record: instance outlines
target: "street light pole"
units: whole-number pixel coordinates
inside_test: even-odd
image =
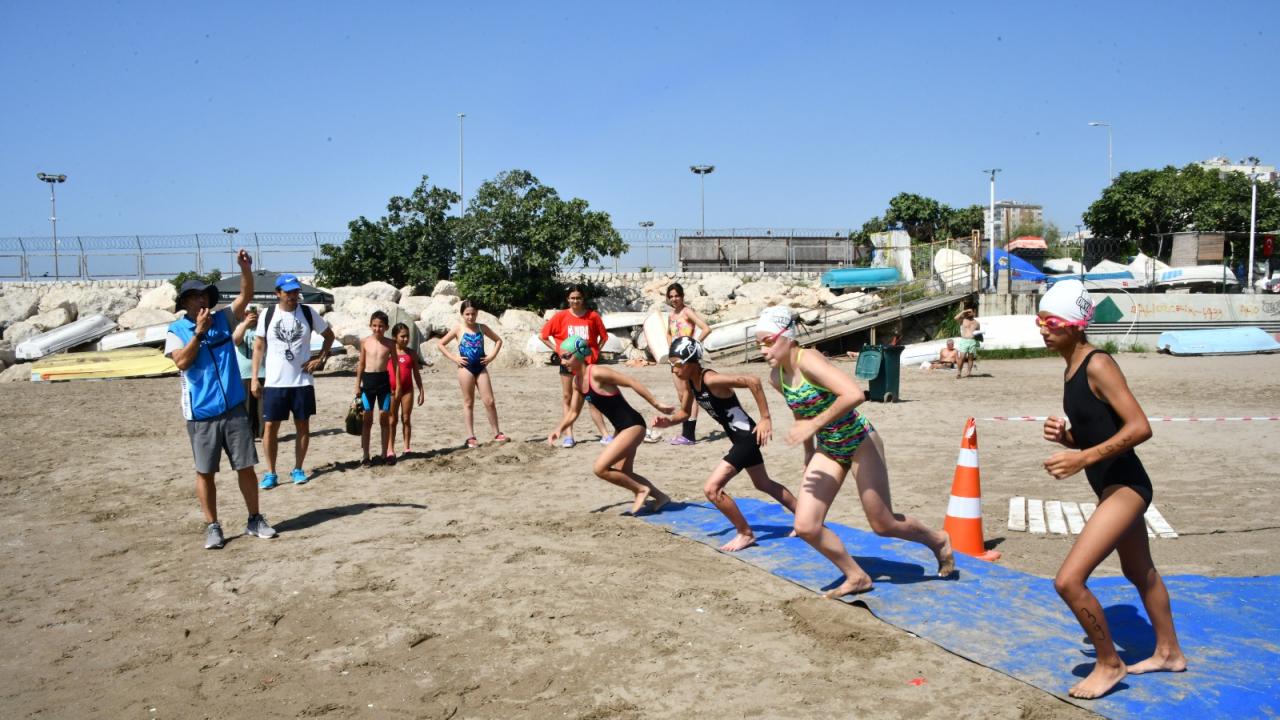
[[[1087,124],[1093,127],[1106,127],[1108,140],[1108,181],[1109,185],[1114,180],[1114,176],[1112,158],[1112,126],[1109,122],[1092,121]]]
[[[690,166],[690,171],[700,176],[700,195],[701,217],[701,236],[705,238],[705,176],[715,170],[715,165],[694,165]]]
[[[995,190],[995,182],[996,174],[1002,170],[999,168],[988,169],[981,171],[990,175],[990,187],[989,210],[991,221],[991,231],[989,261],[989,292],[995,292],[996,288],[996,266],[995,257],[996,235],[996,217],[994,208]]]
[[[51,215],[50,219],[52,224],[53,244],[55,259],[55,279],[60,279],[59,256],[58,242],[56,228],[56,194],[55,190],[56,184],[65,182],[68,177],[64,174],[60,174],[54,175],[41,172],[37,174],[38,180],[48,183],[50,188],[51,196]]]
[[[1250,173],[1251,183],[1251,210],[1249,244],[1247,275],[1247,288],[1246,292],[1253,292],[1254,288],[1253,283],[1255,251],[1256,227],[1257,185],[1258,176],[1256,171],[1257,169],[1255,164],[1254,171]]]
[[[650,267],[649,244],[649,229],[654,226],[654,221],[641,221],[637,224],[644,230],[645,256],[645,267]]]
[[[464,215],[465,203],[464,168],[464,123],[465,113],[458,113],[457,115],[459,122],[459,192],[460,198],[458,215],[460,219]]]

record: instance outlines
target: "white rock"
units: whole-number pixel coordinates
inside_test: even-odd
[[[75,298],[80,294],[80,288],[69,286],[57,286],[49,288],[46,292],[41,294],[37,313],[47,312],[57,307],[63,307],[71,311],[74,320],[77,313]]]
[[[164,282],[158,286],[143,292],[139,300],[138,308],[162,310],[168,312],[173,312],[176,304],[177,292],[172,283]]]
[[[372,281],[359,287],[365,297],[372,300],[386,301],[393,303],[397,302],[400,297],[400,291],[389,283],[378,281]]]
[[[835,295],[829,288],[821,287],[817,293],[819,304],[829,305],[838,300],[840,296]]]
[[[702,294],[723,303],[734,297],[736,291],[742,284],[741,279],[730,273],[707,274],[698,281]],[[689,300],[688,292],[685,301]]]
[[[624,299],[610,295],[598,298],[595,304],[597,311],[601,313],[613,312],[630,311],[631,303]]]
[[[39,294],[33,290],[15,288],[4,291],[0,298],[0,331],[13,323],[27,319],[37,312],[39,304]]]
[[[324,369],[320,374],[328,374],[354,372],[359,361],[359,348],[355,346],[345,348],[346,352],[342,354],[331,356],[327,362]]]
[[[432,296],[423,296],[419,295],[411,296],[402,295],[398,304],[414,317],[420,317],[424,309],[432,303]]]
[[[395,312],[396,305],[395,301],[373,299],[365,297],[353,297],[348,300],[341,310],[343,314],[351,316],[361,320],[363,324],[367,326],[373,313],[377,311],[381,311],[389,316]]]
[[[735,291],[735,300],[761,304],[767,304],[775,302],[786,296],[787,289],[780,282],[770,279],[762,279],[757,281],[743,283]]]
[[[347,346],[356,345],[362,335],[361,331],[368,332],[368,318],[361,319],[341,312],[334,311],[324,317],[334,331],[337,342]]]
[[[803,288],[798,291],[794,288],[788,291],[788,299],[787,304],[792,307],[813,308],[819,306],[819,295],[818,291],[811,288]]]
[[[461,302],[455,295],[434,295],[431,302],[420,314],[419,319],[430,326],[430,335],[443,335],[458,324],[462,320],[457,308]]]
[[[535,313],[529,311],[517,309],[508,309],[501,316],[499,321],[505,332],[520,331],[536,333],[540,331],[545,321]]]
[[[431,294],[432,296],[443,295],[448,295],[457,296],[458,292],[457,285],[453,281],[447,280],[441,280],[436,283]]]
[[[403,303],[404,300],[410,297],[422,297],[426,296],[418,293],[415,285],[407,285],[399,289],[398,303],[399,302]]]
[[[5,329],[3,339],[15,345],[27,339],[43,333],[42,329],[28,320],[16,322],[10,325]]]
[[[171,322],[177,318],[177,314],[162,309],[145,307],[140,306],[122,313],[117,322],[120,329],[124,330]]]
[[[388,283],[375,282],[359,286],[349,286],[334,288],[332,292],[334,299],[333,306],[336,311],[351,313],[348,306],[361,300],[372,301],[384,301],[394,304],[398,295],[398,291]]]
[[[30,363],[17,363],[0,372],[0,383],[18,382],[29,381],[31,372]]]
[[[62,326],[71,322],[72,320],[71,312],[65,307],[59,306],[48,311],[40,313],[29,318],[26,322],[34,327],[39,328],[41,332],[46,332]]]
[[[721,306],[716,300],[709,296],[691,296],[686,293],[686,301],[688,305],[705,318],[715,314],[720,310]]]
[[[102,314],[115,321],[122,313],[138,305],[137,297],[129,290],[123,288],[109,289],[92,286],[83,288],[77,287],[61,287],[52,289],[41,298],[40,312],[45,312],[59,306],[67,307],[72,311],[73,319],[94,314]]]
[[[736,322],[759,317],[760,313],[768,304],[762,302],[758,303],[746,301],[738,301],[721,310],[718,316],[718,323]]]

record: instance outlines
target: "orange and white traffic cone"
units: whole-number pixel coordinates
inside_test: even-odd
[[[978,457],[976,423],[971,416],[967,421],[962,439],[946,516],[943,529],[949,534],[954,550],[982,560],[993,561],[1002,557],[1000,552],[993,550],[985,550],[982,523],[980,478]]]

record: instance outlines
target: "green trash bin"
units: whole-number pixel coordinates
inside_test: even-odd
[[[905,347],[866,344],[860,351],[854,375],[859,379],[869,381],[868,399],[885,402],[896,402],[899,397],[900,367],[900,356]]]

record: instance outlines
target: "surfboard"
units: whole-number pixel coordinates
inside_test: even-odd
[[[60,354],[40,360],[31,366],[31,381],[36,382],[118,378],[152,377],[178,373],[176,366],[170,358],[165,357],[158,348],[141,347],[107,351],[85,352]]]
[[[107,335],[97,342],[97,350],[104,351],[140,346],[157,345],[163,345],[171,323],[166,322],[115,332]]]
[[[666,360],[669,346],[666,337],[666,313],[655,311],[645,319],[643,326],[643,332],[650,354],[656,362],[660,363]]]

